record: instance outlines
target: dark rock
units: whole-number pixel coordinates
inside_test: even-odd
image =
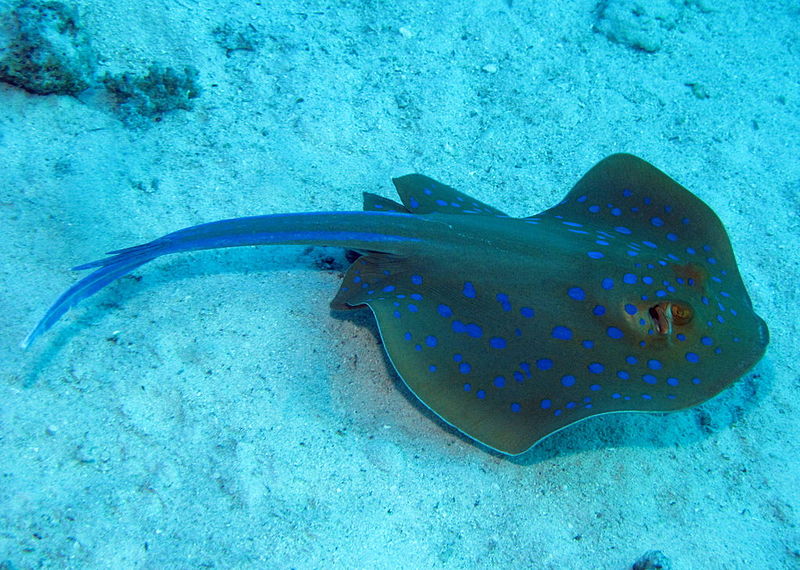
[[[632,566],[632,570],[672,570],[672,565],[670,560],[660,550],[651,550],[642,555]]]
[[[132,73],[124,73],[116,75],[108,74],[103,78],[103,83],[116,104],[116,111],[127,126],[139,126],[151,120],[159,121],[162,115],[176,109],[191,110],[194,104],[193,100],[201,95],[201,89],[197,81],[198,70],[186,66],[181,73],[169,67],[163,70],[159,65],[152,65],[146,75],[136,75]]]
[[[33,0],[20,2],[15,8],[0,19],[0,80],[21,88],[31,93],[42,95],[52,94],[75,95],[88,88],[94,73],[94,57],[87,38],[78,25],[77,13],[74,9],[58,2],[47,2]]]

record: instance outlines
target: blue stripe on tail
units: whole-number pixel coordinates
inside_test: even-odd
[[[373,251],[401,251],[405,245],[422,241],[411,226],[414,216],[409,214],[374,212],[339,212],[332,213],[284,214],[238,218],[202,224],[176,231],[148,243],[109,252],[110,257],[75,266],[74,270],[96,269],[95,271],[74,284],[56,300],[33,330],[20,345],[25,349],[49,329],[70,309],[105,286],[155,258],[172,253],[208,249],[256,245],[283,244],[305,244],[338,246]],[[354,227],[362,231],[351,231]]]

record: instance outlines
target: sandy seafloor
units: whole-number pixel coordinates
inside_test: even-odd
[[[0,84],[0,565],[4,568],[628,568],[648,550],[660,550],[674,568],[800,568],[799,234],[800,168],[800,9],[794,0],[673,5],[640,0],[646,10],[673,9],[673,23],[655,22],[662,43],[652,54],[611,40],[598,30],[595,1],[347,2],[86,1],[74,2],[104,71],[143,70],[151,63],[197,67],[203,92],[192,111],[177,111],[146,127],[126,128],[96,88],[76,97],[34,95]],[[345,262],[340,250],[266,247],[177,255],[147,265],[80,306],[28,352],[17,346],[54,298],[78,277],[69,267],[186,226],[222,218],[266,213],[360,209],[362,190],[392,196],[390,177],[417,171],[433,176],[519,217],[555,205],[586,170],[603,157],[619,150],[643,156],[697,194],[719,214],[728,229],[757,312],[768,321],[773,338],[764,359],[733,387],[699,408],[668,415],[621,414],[593,418],[554,435],[517,459],[493,454],[445,425],[415,401],[388,366],[369,311],[338,316],[328,308],[343,273],[320,270],[315,262],[328,253]],[[225,53],[211,31],[224,25],[258,32],[257,50]]]

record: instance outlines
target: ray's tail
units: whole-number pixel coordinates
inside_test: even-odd
[[[377,251],[402,255],[410,253],[421,240],[423,219],[412,214],[380,212],[322,212],[314,213],[266,215],[223,220],[182,229],[145,244],[109,252],[109,257],[74,267],[74,270],[94,269],[94,271],[74,284],[57,299],[21,344],[26,349],[49,329],[70,309],[105,286],[157,257],[174,253],[198,250],[257,245],[299,244],[338,246],[364,251]]]

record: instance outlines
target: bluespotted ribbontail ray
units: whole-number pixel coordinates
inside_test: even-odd
[[[755,314],[721,222],[707,205],[649,163],[628,154],[610,155],[591,169],[558,205],[533,217],[515,218],[422,175],[409,175],[393,180],[403,204],[365,192],[363,212],[278,214],[224,220],[182,229],[145,244],[110,252],[110,257],[74,268],[95,270],[60,296],[23,343],[27,348],[73,306],[111,282],[159,256],[186,251],[262,244],[317,244],[350,248],[363,254],[351,265],[331,306],[336,310],[368,306],[375,315],[389,359],[411,391],[440,418],[479,442],[507,454],[521,454],[547,435],[593,415],[626,411],[667,412],[696,405],[716,395],[752,367],[762,357],[769,339],[765,322]]]

